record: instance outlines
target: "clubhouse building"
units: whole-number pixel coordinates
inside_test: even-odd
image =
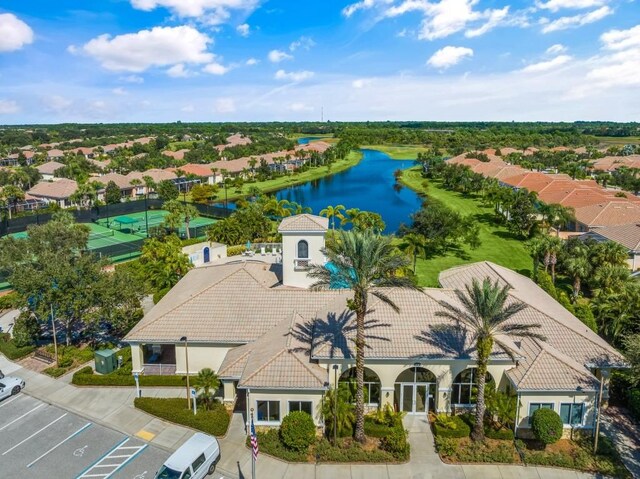
[[[281,257],[228,258],[221,263],[193,269],[134,327],[125,340],[131,344],[134,371],[143,374],[187,374],[187,354],[190,375],[207,366],[217,372],[224,385],[219,395],[242,411],[255,408],[258,425],[278,425],[284,416],[295,409],[309,412],[321,426],[320,406],[324,393],[338,382],[355,377],[355,318],[346,306],[351,290],[311,291],[307,270],[310,264],[322,264],[326,261],[321,251],[329,224],[326,218],[305,214],[285,218],[278,227],[283,239]],[[624,367],[623,356],[525,276],[487,261],[444,270],[439,277],[440,288],[425,288],[421,291],[390,289],[385,293],[400,307],[399,313],[372,296],[367,322],[365,386],[369,410],[388,404],[409,414],[462,411],[474,408],[475,342],[471,334],[449,320],[437,315],[443,301],[457,303],[455,291],[485,277],[510,287],[510,297],[527,305],[512,321],[540,325],[539,331],[548,340],[514,339],[507,352],[496,346],[491,356],[488,373],[497,387],[518,396],[517,433],[526,435],[530,416],[537,408],[551,408],[560,414],[567,428],[593,429],[600,395],[607,399],[607,376],[611,369]]]

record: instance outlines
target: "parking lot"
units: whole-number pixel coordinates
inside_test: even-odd
[[[135,437],[130,437],[87,420],[79,416],[43,402],[22,393],[0,402],[0,476],[10,478],[32,478],[71,479],[75,478],[153,479],[156,472],[170,453],[147,443]],[[222,475],[215,473],[211,478],[222,479]]]

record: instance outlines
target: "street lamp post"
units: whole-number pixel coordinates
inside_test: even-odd
[[[336,364],[333,365],[334,375],[334,415],[334,446],[337,442],[337,420],[338,398],[338,383],[337,374],[339,366]]]
[[[180,338],[180,341],[184,342],[185,348],[186,373],[186,389],[187,393],[188,409],[192,408],[191,407],[191,401],[190,394],[191,394],[189,382],[189,374],[188,351],[188,343],[187,338],[188,337],[184,336]]]

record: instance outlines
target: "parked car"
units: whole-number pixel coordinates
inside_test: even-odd
[[[0,380],[0,400],[10,396],[18,394],[24,388],[26,384],[21,378],[10,376],[5,376],[3,374]]]
[[[213,474],[217,463],[220,457],[220,449],[219,444],[216,438],[203,433],[195,433],[192,437],[185,442],[182,446],[167,459],[154,478],[159,479],[201,479],[208,475]]]

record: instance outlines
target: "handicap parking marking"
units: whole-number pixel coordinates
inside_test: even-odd
[[[127,437],[113,447],[113,448],[92,464],[90,465],[76,477],[76,479],[89,478],[93,477],[98,478],[107,479],[113,475],[146,449],[149,445],[145,444],[134,446],[129,446],[130,437]]]
[[[17,444],[3,452],[2,455],[3,456],[9,453],[36,436],[42,432],[68,415],[68,413],[64,413],[56,419],[46,425]]]
[[[79,435],[81,433],[88,428],[92,426],[93,423],[89,422],[79,429],[64,439],[48,450],[40,456],[27,465],[26,467],[29,468],[59,447],[68,441]]]

